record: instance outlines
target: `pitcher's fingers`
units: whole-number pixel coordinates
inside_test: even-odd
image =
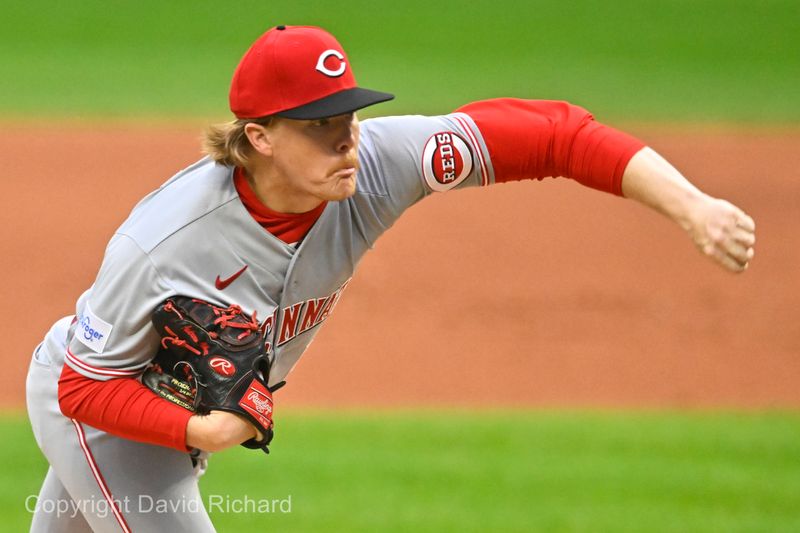
[[[754,252],[753,248],[749,246],[745,246],[736,241],[731,240],[726,242],[723,250],[722,251],[739,263],[743,265],[748,262],[753,258]]]
[[[732,272],[743,272],[748,266],[748,262],[741,262],[732,256],[728,254],[723,250],[719,248],[715,248],[710,255],[717,262],[723,266],[723,267]]]
[[[755,223],[753,219],[749,216],[741,212],[737,217],[737,224],[736,222],[737,227],[741,228],[750,232],[755,232]]]
[[[731,234],[733,240],[740,243],[745,246],[752,247],[755,243],[755,236],[753,232],[739,227],[736,227]]]

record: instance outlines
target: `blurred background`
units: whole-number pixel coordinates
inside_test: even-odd
[[[6,2],[2,23],[4,75],[0,108],[9,117],[227,118],[227,89],[234,67],[248,46],[266,29],[277,24],[322,25],[337,36],[351,56],[361,85],[389,87],[398,98],[380,108],[380,113],[441,113],[470,100],[505,95],[569,100],[589,107],[600,116],[616,120],[796,123],[800,118],[797,85],[798,4],[789,0],[743,1],[579,1],[563,3],[553,1],[397,2],[350,1],[337,7],[327,2],[235,2],[223,9],[212,1],[154,2],[86,1],[77,6],[61,1]]]
[[[272,25],[322,25],[342,41],[361,86],[393,92],[397,99],[365,111],[360,118],[393,114],[444,114],[469,101],[502,96],[567,100],[589,109],[597,119],[635,134],[668,158],[701,189],[740,205],[757,220],[757,254],[750,270],[740,277],[726,274],[697,253],[680,230],[647,209],[561,179],[518,183],[436,196],[411,209],[366,257],[331,318],[278,396],[278,434],[270,458],[235,450],[216,455],[201,484],[204,494],[236,498],[292,500],[290,512],[211,511],[218,530],[351,531],[795,531],[800,529],[800,341],[798,273],[800,110],[800,5],[797,1],[592,1],[292,2],[67,2],[35,1],[4,3],[0,27],[0,156],[3,301],[0,330],[7,341],[0,385],[1,429],[8,437],[0,447],[9,464],[0,477],[0,512],[9,531],[25,531],[31,519],[24,500],[37,492],[47,466],[31,435],[24,411],[24,380],[31,351],[55,319],[72,312],[76,298],[94,279],[106,242],[139,198],[200,156],[199,136],[206,125],[230,119],[226,96],[232,72],[248,45]]]

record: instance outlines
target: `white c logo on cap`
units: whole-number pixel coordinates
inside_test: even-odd
[[[343,55],[338,51],[330,48],[322,53],[319,58],[316,66],[316,70],[330,77],[336,77],[340,76],[345,72],[346,66]],[[325,67],[325,61],[332,55],[341,61],[339,68],[334,71]]]

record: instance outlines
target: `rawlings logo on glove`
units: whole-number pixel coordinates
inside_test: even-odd
[[[263,436],[262,440],[251,439],[241,444],[246,447],[268,451],[267,447],[273,436],[273,403],[272,394],[283,382],[270,389],[267,384],[269,377],[270,363],[265,350],[265,340],[255,316],[249,316],[237,306],[222,308],[202,300],[183,296],[175,296],[166,300],[156,308],[151,320],[162,339],[159,351],[143,375],[142,382],[161,397],[198,414],[206,414],[213,410],[229,411],[243,416],[251,422]]]

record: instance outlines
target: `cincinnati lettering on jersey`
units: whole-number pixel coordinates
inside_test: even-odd
[[[342,293],[351,280],[347,279],[335,292],[328,296],[304,301],[282,308],[281,312],[280,327],[277,345],[279,346],[288,342],[297,336],[321,324],[332,312]]]
[[[273,347],[272,342],[268,339],[272,339],[274,325],[277,318],[278,310],[276,308],[271,316],[267,317],[265,321],[261,324],[262,336],[266,339],[265,344],[265,354],[271,354]]]

